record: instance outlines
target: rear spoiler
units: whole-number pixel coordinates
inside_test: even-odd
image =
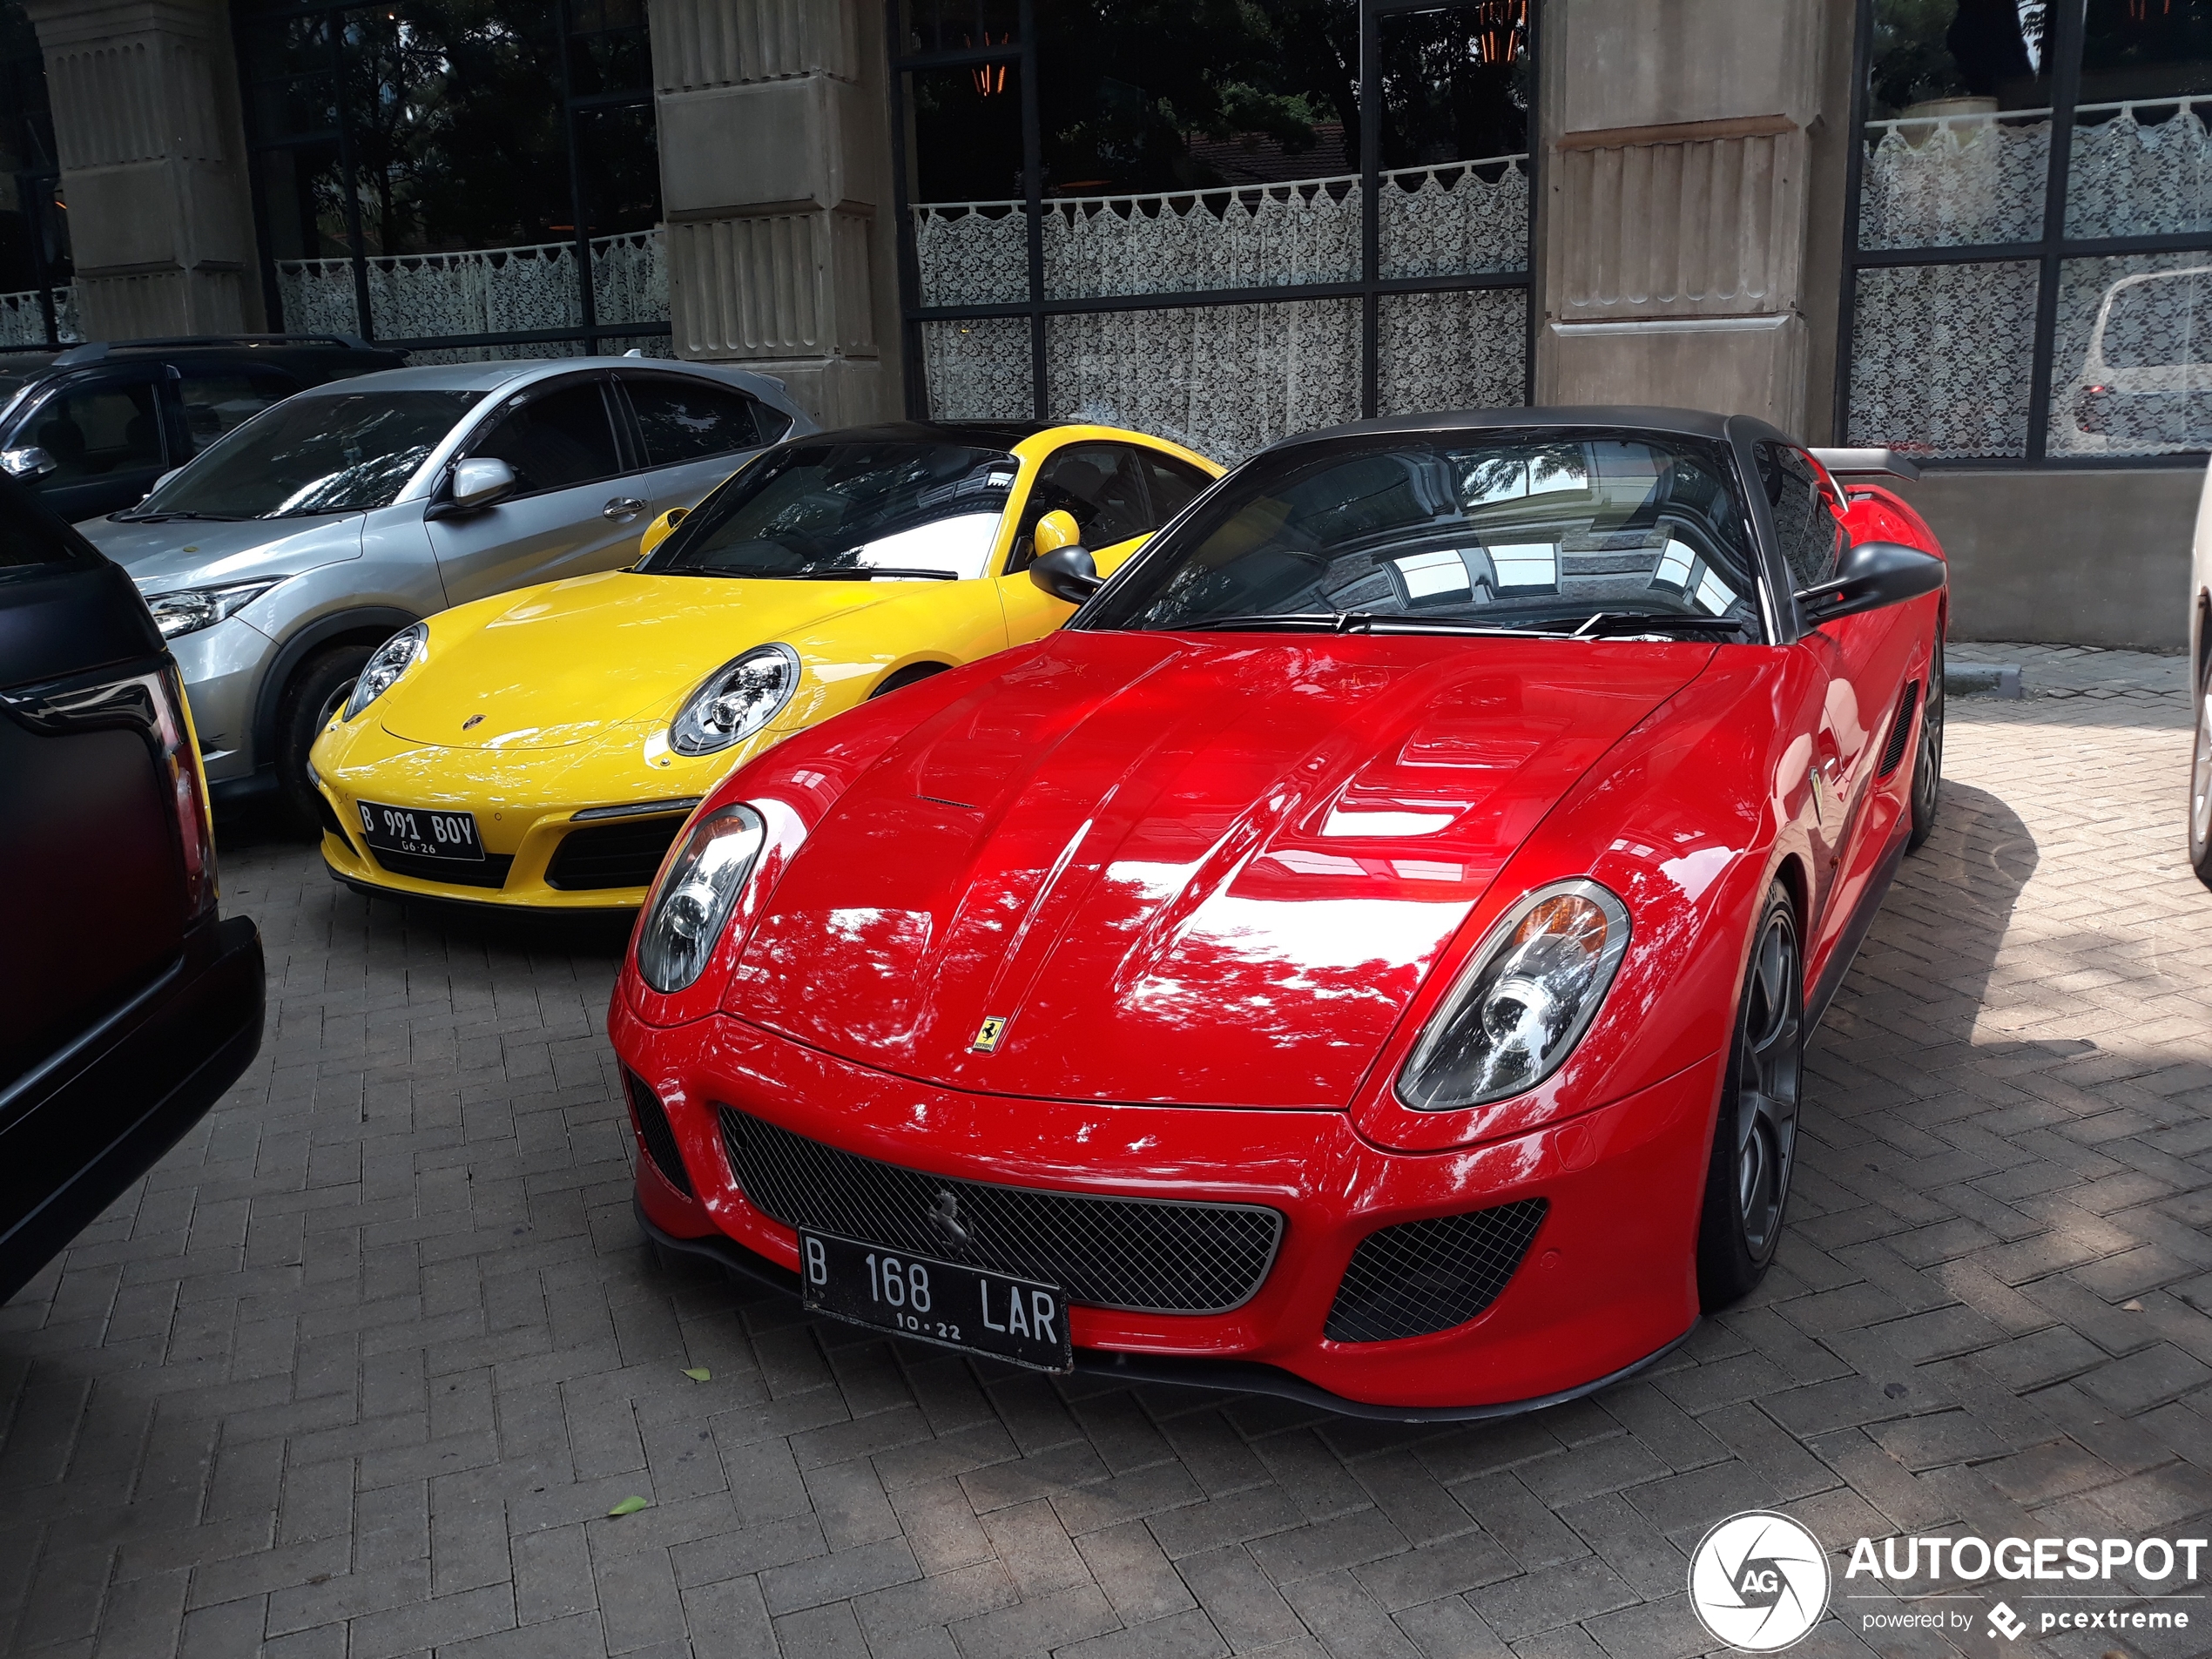
[[[1857,475],[1889,475],[1908,482],[1919,480],[1921,469],[1912,461],[1886,448],[1813,448],[1810,452],[1831,475],[1840,478]]]

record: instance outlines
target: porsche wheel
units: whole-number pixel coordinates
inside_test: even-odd
[[[1739,1004],[1728,1071],[1724,1077],[1702,1214],[1697,1264],[1701,1305],[1709,1312],[1735,1302],[1756,1286],[1773,1258],[1780,1237],[1792,1170],[1803,1065],[1803,963],[1794,913],[1787,891],[1779,881],[1771,886],[1762,909]]]
[[[1935,827],[1940,791],[1946,703],[1944,682],[1945,658],[1941,637],[1934,641],[1919,743],[1914,755],[1910,798],[1911,825],[1907,850],[1917,850],[1926,841]]]
[[[2189,805],[2188,847],[2190,860],[2197,876],[2209,887],[2212,887],[2212,661],[2209,661],[2195,690],[2195,714]]]

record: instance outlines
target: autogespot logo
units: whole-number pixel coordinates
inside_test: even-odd
[[[1784,1514],[1749,1511],[1724,1520],[1708,1532],[1692,1556],[1688,1583],[1690,1603],[1711,1636],[1732,1648],[1756,1653],[1775,1652],[1792,1645],[1807,1634],[1826,1609],[1830,1593],[1830,1573],[1822,1547],[1809,1529]]]

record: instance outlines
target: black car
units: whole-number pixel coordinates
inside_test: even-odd
[[[350,335],[207,337],[78,345],[57,353],[10,353],[0,356],[0,469],[33,489],[62,519],[76,523],[132,505],[163,475],[261,409],[307,387],[405,364],[405,353],[371,347]]]
[[[263,952],[253,921],[219,916],[209,803],[177,668],[130,577],[20,488],[0,479],[0,1302],[14,1293],[179,1139],[239,1076],[260,1046],[264,997]]]

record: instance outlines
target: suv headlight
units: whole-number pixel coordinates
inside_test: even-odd
[[[214,588],[181,590],[147,597],[147,604],[163,638],[167,639],[202,630],[227,618],[277,584],[278,578]]]
[[[637,936],[636,957],[640,974],[654,990],[665,994],[682,990],[697,981],[723,931],[765,840],[765,824],[759,814],[744,805],[731,805],[693,822],[677,853],[665,867],[646,906],[644,922]]]
[[[703,755],[727,748],[759,731],[786,705],[798,685],[801,666],[796,652],[785,644],[761,645],[740,655],[710,676],[688,699],[669,730],[671,747],[685,755]]]
[[[428,624],[418,622],[394,635],[374,651],[362,670],[343,708],[342,718],[351,720],[387,690],[425,654]]]
[[[1447,1110],[1474,1106],[1523,1092],[1539,1083],[1565,1061],[1601,1006],[1629,941],[1629,917],[1621,900],[1595,881],[1578,878],[1549,885],[1525,895],[1493,928],[1430,1022],[1396,1082],[1400,1102],[1418,1110]]]

